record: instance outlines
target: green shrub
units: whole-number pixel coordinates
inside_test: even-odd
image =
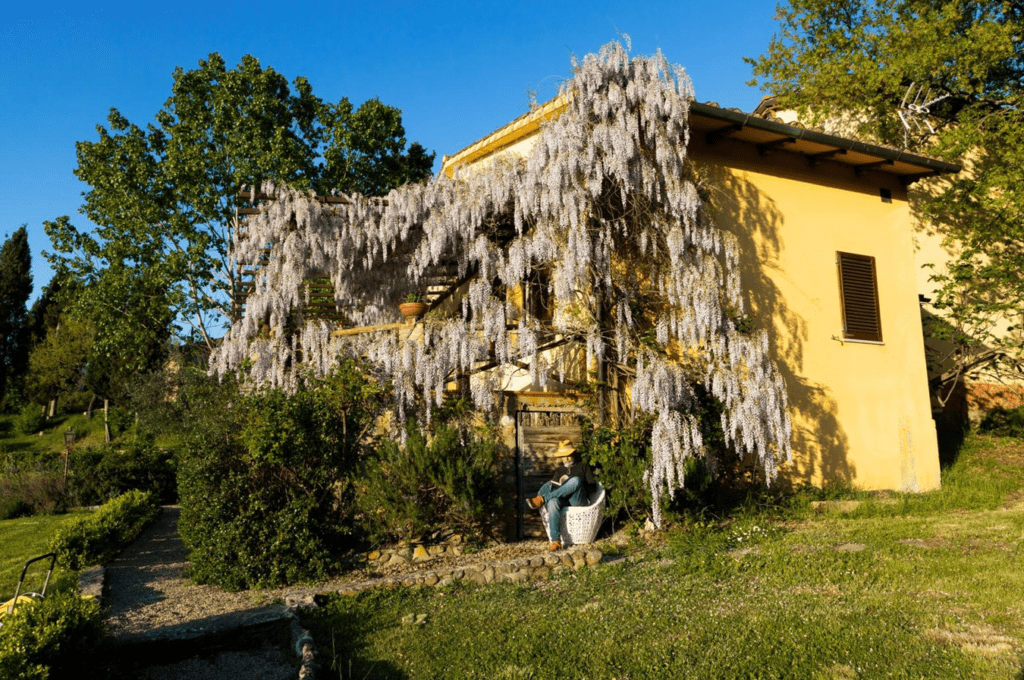
[[[104,634],[104,624],[100,608],[94,600],[85,600],[74,592],[52,594],[44,600],[30,603],[18,608],[14,614],[6,617],[0,636],[0,677],[17,680],[80,678],[89,676],[84,670],[90,668]]]
[[[651,418],[645,416],[639,418],[629,427],[617,430],[605,427],[597,427],[588,421],[582,423],[582,439],[579,447],[582,459],[592,467],[596,477],[606,489],[606,514],[614,519],[623,516],[632,521],[640,521],[650,512],[651,496],[649,485],[644,479],[645,472],[649,469],[651,460],[650,441]]]
[[[159,511],[153,493],[135,490],[124,494],[110,501],[90,515],[64,525],[58,531],[50,542],[49,550],[57,554],[57,560],[60,565],[71,570],[78,571],[92,564],[101,564],[107,562],[138,536],[141,532],[157,515]]]
[[[45,425],[45,418],[42,406],[30,403],[24,406],[21,410],[16,423],[16,427],[20,433],[28,435],[35,434],[41,431]]]
[[[1024,406],[1013,409],[995,408],[987,414],[979,425],[979,430],[984,433],[1012,437],[1024,438]]]
[[[68,493],[78,505],[97,505],[133,489],[153,492],[161,504],[177,503],[176,452],[136,439],[74,451],[71,458],[68,481]]]
[[[496,529],[496,512],[500,506],[497,463],[498,451],[496,438],[482,430],[472,434],[466,426],[440,425],[430,440],[411,423],[407,429],[408,437],[404,447],[393,441],[384,442],[365,463],[358,484],[357,500],[363,528],[372,540],[408,540],[440,528],[448,528],[464,532],[490,534]]]
[[[61,472],[57,457],[47,456],[50,460],[17,454],[7,453],[0,457],[0,519],[7,519],[16,517],[59,513],[66,511],[66,502],[62,484]]]
[[[182,511],[178,529],[190,553],[193,580],[234,589],[275,585],[325,577],[333,557],[352,539],[351,477],[365,449],[365,441],[383,405],[382,390],[352,363],[345,363],[324,380],[312,381],[291,395],[276,390],[243,396],[232,383],[196,382],[180,395],[194,413],[179,462],[179,489]]]

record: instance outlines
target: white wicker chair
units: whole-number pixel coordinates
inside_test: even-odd
[[[547,506],[540,508],[541,518],[550,541],[562,540],[563,547],[578,544],[592,543],[602,522],[601,513],[605,506],[605,489],[599,482],[596,489],[589,497],[587,506],[568,507],[564,509],[560,526],[561,539],[550,535]]]

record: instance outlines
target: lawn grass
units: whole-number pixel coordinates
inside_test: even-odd
[[[1023,678],[1024,637],[1024,442],[973,436],[944,476],[943,491],[917,495],[859,496],[863,502],[850,512],[815,512],[800,497],[783,508],[745,509],[722,523],[694,523],[670,533],[664,543],[631,549],[632,558],[529,585],[455,586],[445,589],[389,590],[331,599],[319,612],[304,618],[322,651],[325,677],[356,678],[757,678],[950,677]],[[427,614],[423,625],[402,624],[407,614]]]
[[[35,452],[51,453],[55,455],[63,453],[65,449],[64,434],[69,427],[76,432],[74,448],[82,448],[104,444],[104,416],[102,411],[96,411],[91,419],[80,413],[72,414],[59,414],[49,420],[41,430],[42,436],[37,433],[23,434],[17,430],[17,415],[0,413],[0,449],[13,454]]]
[[[0,520],[0,602],[10,599],[13,595],[25,562],[32,558],[45,554],[50,540],[60,526],[88,512],[81,511],[58,515],[49,515]],[[38,592],[42,587],[45,579],[48,562],[39,562],[30,566],[23,589]],[[55,570],[48,589],[60,590],[75,587],[77,583],[77,575],[57,567]]]

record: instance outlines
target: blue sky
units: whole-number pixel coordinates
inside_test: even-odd
[[[540,100],[550,98],[570,72],[570,55],[582,56],[625,33],[632,38],[633,54],[649,54],[660,48],[670,61],[682,65],[694,83],[697,99],[750,110],[759,102],[760,91],[744,84],[752,76],[742,57],[764,53],[774,30],[774,2],[743,0],[652,2],[422,2],[296,3],[294,10],[281,3],[224,3],[206,2],[40,5],[24,3],[0,11],[0,236],[28,225],[37,293],[52,275],[40,252],[50,248],[41,223],[67,213],[80,229],[90,225],[78,212],[84,187],[74,176],[76,141],[97,139],[96,129],[113,106],[139,126],[149,123],[169,95],[175,66],[191,69],[211,52],[220,52],[232,67],[247,53],[290,78],[307,76],[319,98],[336,101],[345,95],[356,105],[374,96],[402,110],[407,136],[440,155],[456,151],[528,110],[528,89],[536,90]]]

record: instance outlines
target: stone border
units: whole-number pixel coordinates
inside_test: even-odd
[[[78,573],[78,587],[81,597],[97,601],[102,607],[103,601],[103,593],[106,571],[105,566],[101,565],[97,565],[87,568]]]
[[[573,547],[566,550],[503,561],[486,561],[459,567],[451,567],[434,570],[423,570],[399,576],[379,578],[344,584],[331,591],[315,590],[292,591],[285,594],[285,605],[291,610],[315,607],[314,596],[335,593],[345,595],[354,595],[374,588],[403,586],[408,587],[422,586],[441,587],[459,581],[478,584],[509,582],[513,583],[544,580],[557,573],[594,566],[602,562],[604,556],[601,550],[594,548]]]
[[[300,661],[298,676],[299,680],[315,680],[316,671],[320,668],[315,659],[317,651],[312,637],[308,630],[302,627],[300,621],[293,611],[288,611],[291,618],[290,624],[292,647]]]

